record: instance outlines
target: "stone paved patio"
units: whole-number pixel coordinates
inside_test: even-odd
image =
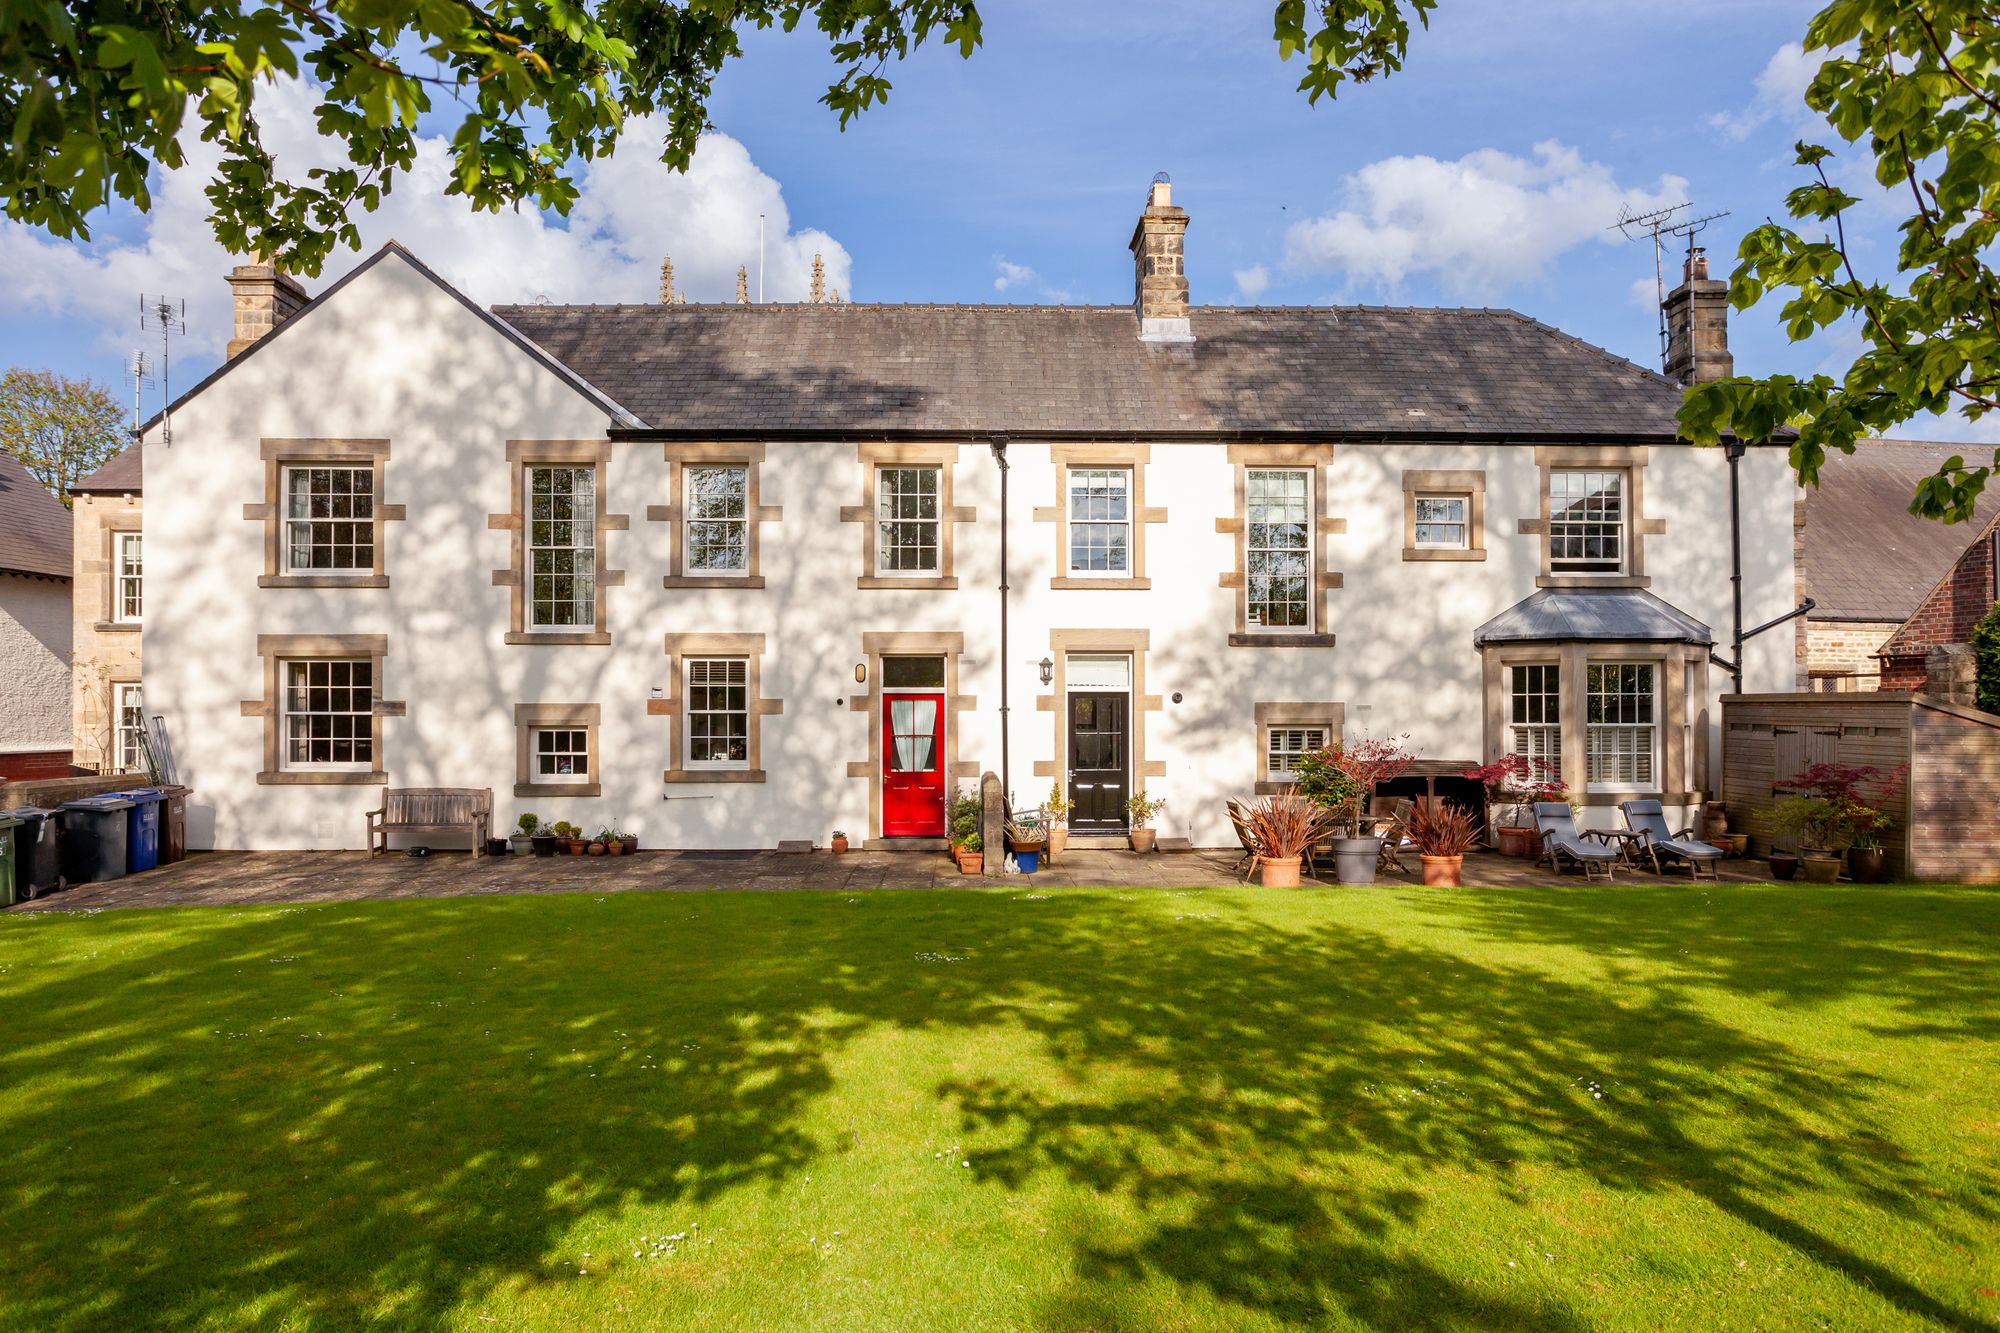
[[[622,857],[472,858],[462,853],[439,853],[427,858],[347,852],[197,853],[182,863],[118,880],[74,888],[6,910],[12,913],[225,904],[274,904],[531,893],[587,893],[729,889],[864,891],[877,889],[1101,886],[1179,888],[1234,884],[1240,877],[1236,852],[1198,851],[1143,856],[1121,851],[1072,851],[1033,877],[965,877],[942,853],[852,852],[845,855],[664,851]],[[1485,853],[1466,857],[1465,880],[1471,886],[1556,886],[1581,883],[1578,875],[1556,877],[1521,860]],[[1761,860],[1724,861],[1724,882],[1758,882],[1768,878]],[[1621,872],[1619,879],[1658,882],[1649,872]],[[1414,873],[1384,879],[1414,882]],[[1405,854],[1413,873],[1415,854]]]

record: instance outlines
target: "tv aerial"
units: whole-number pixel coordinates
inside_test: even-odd
[[[1644,212],[1635,212],[1629,204],[1621,206],[1618,218],[1609,229],[1618,231],[1628,240],[1651,239],[1655,261],[1656,297],[1655,306],[1658,318],[1658,334],[1662,369],[1666,365],[1668,350],[1668,334],[1664,306],[1664,236],[1685,238],[1692,254],[1693,237],[1715,220],[1729,215],[1726,210],[1699,216],[1691,216],[1692,203],[1684,202]]]
[[[184,300],[178,303],[165,296],[154,298],[150,304],[143,293],[140,299],[141,328],[145,331],[159,331],[161,339],[159,374],[163,407],[161,441],[170,446],[172,442],[171,418],[167,410],[172,401],[169,383],[170,345],[172,337],[186,333],[187,325]]]

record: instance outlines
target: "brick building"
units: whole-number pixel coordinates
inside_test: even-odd
[[[1934,648],[1967,643],[1975,626],[2000,600],[2000,590],[1996,589],[1995,543],[2000,540],[2000,516],[1989,521],[1907,619],[1895,631],[1879,650],[1881,686],[1885,690],[1926,690],[1930,673],[1925,660]]]

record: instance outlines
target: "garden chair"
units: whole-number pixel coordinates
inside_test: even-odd
[[[1536,802],[1533,806],[1535,826],[1544,851],[1535,864],[1546,861],[1557,874],[1561,873],[1563,859],[1583,869],[1587,880],[1597,879],[1599,871],[1605,880],[1610,881],[1614,866],[1622,859],[1619,851],[1601,840],[1591,841],[1576,829],[1573,811],[1566,802]]]
[[[1406,873],[1406,869],[1399,857],[1399,850],[1406,840],[1408,823],[1416,805],[1412,797],[1390,799],[1378,798],[1371,800],[1371,816],[1383,821],[1378,830],[1381,844],[1378,856],[1378,871],[1394,870],[1398,873]]]
[[[1623,801],[1619,808],[1628,827],[1642,836],[1642,846],[1650,858],[1656,875],[1663,873],[1661,862],[1664,855],[1668,863],[1684,862],[1689,866],[1692,878],[1701,879],[1703,866],[1707,866],[1709,878],[1720,879],[1717,864],[1725,854],[1722,849],[1694,838],[1691,827],[1672,834],[1664,815],[1662,803],[1655,799]]]
[[[1250,830],[1242,804],[1239,800],[1232,798],[1225,802],[1228,817],[1239,839],[1243,855],[1230,869],[1244,867],[1240,882],[1246,882],[1257,870],[1262,858],[1256,842]]]

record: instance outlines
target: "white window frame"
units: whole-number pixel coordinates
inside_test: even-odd
[[[1129,466],[1107,465],[1074,465],[1066,468],[1066,487],[1067,573],[1073,577],[1090,578],[1128,578],[1132,576],[1133,550],[1133,505],[1134,469]],[[1122,558],[1119,563],[1097,567],[1077,563],[1079,531],[1098,529],[1122,530],[1124,542],[1114,547],[1108,540],[1104,547],[1107,552],[1115,550]],[[1114,501],[1123,512],[1120,518],[1097,517],[1089,512],[1093,500],[1103,501],[1108,509]],[[1122,479],[1122,485],[1115,491],[1109,487],[1093,489],[1093,481],[1114,477]]]
[[[378,530],[375,522],[377,498],[374,494],[375,468],[373,463],[302,462],[284,465],[280,470],[281,511],[279,540],[283,573],[290,575],[307,575],[331,577],[368,577],[374,573]],[[364,492],[349,491],[347,495],[365,494],[368,510],[366,517],[322,518],[295,515],[292,511],[294,476],[308,475],[315,471],[353,473],[366,480]],[[314,522],[354,524],[367,529],[369,558],[365,563],[347,566],[300,563],[294,560],[293,529],[297,524],[308,527],[307,550],[311,550],[310,527]]]
[[[1298,781],[1295,765],[1299,757],[1327,746],[1333,729],[1325,724],[1290,724],[1274,723],[1265,725],[1264,748],[1264,782],[1291,783]],[[1282,760],[1284,767],[1276,766]]]
[[[1255,633],[1290,634],[1311,634],[1317,630],[1317,541],[1313,469],[1302,467],[1253,467],[1245,469],[1243,531],[1244,553],[1244,612],[1246,628]],[[1304,589],[1302,599],[1305,617],[1303,623],[1278,625],[1259,620],[1253,593],[1259,574],[1253,569],[1258,551],[1277,554],[1299,553],[1303,561]],[[1298,548],[1253,544],[1259,500],[1255,493],[1257,477],[1280,476],[1295,478],[1303,488],[1305,545],[1301,552]]]
[[[552,724],[531,726],[529,738],[529,783],[536,785],[586,785],[594,780],[595,757],[591,752],[589,727],[582,724]],[[581,761],[580,769],[567,774],[548,771],[543,767],[543,759],[559,759],[565,757]],[[578,747],[543,751],[543,736],[577,738]]]
[[[1549,515],[1547,539],[1552,574],[1616,576],[1625,573],[1630,547],[1629,533],[1631,480],[1629,469],[1614,467],[1561,467],[1549,469]],[[1613,557],[1566,556],[1560,553],[1558,543],[1569,536],[1588,542],[1593,536],[1611,540],[1616,550]],[[1584,505],[1601,500],[1608,490],[1616,492],[1615,510],[1609,518],[1587,515],[1577,520],[1562,517],[1568,504]],[[1577,493],[1558,495],[1559,488],[1568,491],[1567,478],[1584,479]],[[1614,484],[1608,488],[1601,484],[1608,480]]]
[[[525,463],[524,487],[526,498],[523,577],[525,597],[524,614],[525,628],[531,632],[571,633],[596,629],[597,499],[600,482],[595,464],[585,463]],[[571,511],[568,518],[545,520],[571,524],[569,543],[536,544],[537,477],[548,473],[552,483],[558,471],[589,477],[590,489],[579,509],[574,479],[567,497]],[[536,557],[539,552],[569,552],[574,564],[580,562],[583,572],[547,575],[551,580],[569,576],[582,595],[573,594],[568,605],[583,612],[581,619],[545,622],[539,619],[541,599],[536,596]],[[552,504],[555,496],[552,488],[549,494]],[[584,540],[577,541],[579,528]]]
[[[1558,661],[1505,663],[1505,701],[1506,753],[1541,763],[1533,776],[1563,780],[1562,763],[1563,669]],[[1542,701],[1541,721],[1517,720],[1517,701],[1530,697]],[[1553,673],[1553,688],[1546,674],[1538,678],[1540,689],[1522,690],[1519,673],[1531,671]],[[1530,744],[1523,746],[1523,738],[1532,738]]]
[[[1472,496],[1464,492],[1419,492],[1414,495],[1414,513],[1411,541],[1416,550],[1471,550]],[[1426,502],[1448,502],[1460,506],[1460,515],[1457,519],[1425,521],[1420,511]],[[1460,529],[1460,538],[1454,542],[1426,541],[1422,536],[1425,526],[1456,524]]]
[[[1589,661],[1582,683],[1585,725],[1584,749],[1586,790],[1591,792],[1650,793],[1660,791],[1662,704],[1661,696],[1662,664],[1655,661],[1605,661]],[[1644,737],[1644,750],[1635,745],[1619,747],[1610,752],[1614,761],[1630,757],[1634,764],[1629,780],[1614,773],[1610,778],[1597,777],[1600,735]],[[1601,722],[1590,720],[1599,697],[1642,701],[1648,720],[1641,722]],[[1592,675],[1607,671],[1621,672],[1619,688],[1609,695],[1592,688]],[[1650,682],[1643,689],[1625,690],[1622,673],[1627,671],[1646,672]]]
[[[683,686],[681,756],[683,767],[690,770],[714,771],[749,770],[753,702],[750,697],[750,678],[749,659],[741,656],[702,655],[685,657],[682,669]],[[694,718],[698,716],[741,716],[744,756],[740,759],[699,759],[694,758],[695,732]],[[742,697],[742,708],[697,708],[697,690],[738,689]],[[698,668],[705,672],[714,664],[725,664],[736,668],[737,678],[733,680],[696,682]]]
[[[115,534],[114,542],[115,564],[112,586],[113,600],[113,623],[128,624],[143,624],[143,533],[135,531],[122,531]],[[137,610],[127,611],[127,592],[129,585]]]
[[[376,772],[376,763],[373,709],[380,683],[375,677],[373,659],[364,657],[282,658],[278,661],[279,757],[281,770],[303,772]],[[298,759],[293,756],[293,719],[300,716],[344,716],[361,719],[362,727],[355,738],[366,743],[370,752],[366,758],[347,761]],[[334,686],[329,671],[329,688],[353,689],[351,670],[357,667],[369,672],[367,709],[359,712],[348,710],[296,710],[293,706],[293,667],[308,668],[307,689],[311,689],[310,668],[316,665],[349,668],[349,686]]]
[[[146,763],[143,739],[145,724],[141,682],[113,682],[111,689],[112,717],[112,756],[116,773],[145,772]]]
[[[943,540],[944,468],[936,464],[884,464],[876,466],[876,512],[871,521],[876,522],[875,576],[893,578],[924,578],[941,576],[943,568]],[[931,559],[927,566],[892,567],[888,562],[889,552],[896,550],[923,550],[922,541],[910,547],[899,547],[888,540],[891,528],[905,525],[929,527]],[[928,474],[933,481],[928,496],[921,489],[908,494],[892,489],[889,478],[895,474]],[[899,501],[914,501],[909,507],[918,512],[906,515],[893,512]],[[921,513],[925,498],[930,500],[928,517]]]
[[[749,517],[750,465],[742,462],[684,463],[682,474],[682,500],[685,516],[682,525],[682,557],[686,574],[708,577],[748,578],[750,571],[750,526]],[[740,478],[735,514],[708,514],[699,509],[697,477],[705,473],[734,473]],[[726,548],[740,554],[740,563],[733,567],[708,565],[698,562],[695,535],[697,527],[734,527],[737,540]]]

